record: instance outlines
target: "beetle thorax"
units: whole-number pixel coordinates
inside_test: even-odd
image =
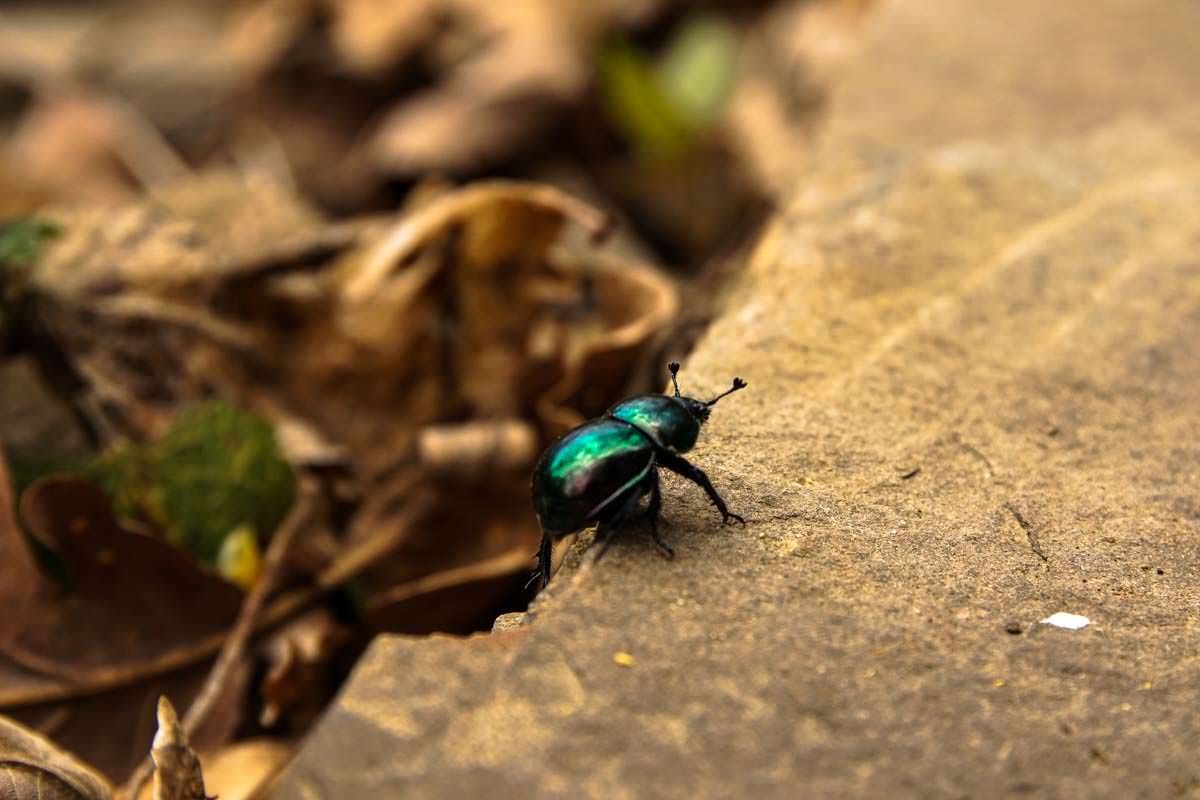
[[[632,398],[616,405],[610,412],[611,417],[629,423],[647,435],[658,446],[680,453],[688,452],[695,444],[702,423],[708,416],[708,408],[702,403],[691,398],[669,396],[658,394],[650,394]]]

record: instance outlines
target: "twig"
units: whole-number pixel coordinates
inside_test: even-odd
[[[115,116],[121,130],[116,143],[116,151],[121,161],[144,187],[150,187],[182,179],[192,174],[185,160],[172,146],[164,135],[132,104],[115,94],[108,94],[102,101]]]
[[[391,525],[384,527],[381,533],[363,540],[346,550],[316,577],[317,588],[323,592],[339,586],[361,571],[388,555],[407,538],[415,523],[433,506],[433,496],[426,491],[419,491],[408,502],[401,518]]]
[[[303,485],[298,500],[286,519],[272,537],[264,561],[262,573],[243,603],[236,622],[228,637],[201,690],[189,708],[183,722],[184,733],[189,738],[193,737],[205,721],[228,686],[235,669],[241,663],[267,597],[276,587],[281,577],[287,553],[300,530],[306,527],[312,516],[315,492]],[[128,791],[125,796],[134,800],[154,770],[153,760],[147,757],[126,783]]]
[[[370,608],[378,608],[401,602],[421,595],[456,586],[472,581],[496,578],[519,571],[530,563],[529,548],[523,545],[483,561],[434,573],[397,585],[371,600]]]

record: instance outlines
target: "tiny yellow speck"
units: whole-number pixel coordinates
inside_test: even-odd
[[[992,682],[992,686],[998,688],[1006,686],[1006,681],[1002,678],[997,678]]]
[[[613,662],[619,666],[629,668],[634,666],[636,662],[634,656],[628,652],[618,651],[613,654]]]
[[[1146,690],[1153,688],[1152,682],[1146,681],[1141,684],[1141,689]]]
[[[239,526],[229,533],[223,541],[217,557],[217,570],[223,577],[247,591],[251,589],[262,571],[262,555],[254,528],[248,524]]]

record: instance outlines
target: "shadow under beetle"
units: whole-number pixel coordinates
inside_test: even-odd
[[[702,424],[709,418],[712,406],[725,396],[746,387],[747,383],[735,377],[731,388],[707,402],[680,395],[677,377],[680,364],[672,362],[669,367],[675,395],[645,394],[618,403],[604,417],[589,421],[562,436],[543,453],[532,474],[533,502],[543,534],[535,577],[543,588],[550,579],[552,541],[598,522],[596,540],[602,544],[597,559],[606,552],[616,529],[642,513],[647,518],[654,543],[664,557],[672,558],[675,552],[661,539],[657,527],[662,504],[657,467],[663,467],[701,486],[716,507],[726,525],[732,520],[745,524],[744,518],[730,511],[703,471],[681,457],[695,445]],[[640,512],[640,500],[649,494],[649,503],[644,512]]]

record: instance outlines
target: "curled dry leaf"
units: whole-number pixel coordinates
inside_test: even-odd
[[[112,788],[102,776],[37,733],[5,717],[0,717],[0,797],[4,800],[109,800],[112,796]]]
[[[325,609],[315,609],[285,625],[261,646],[268,666],[260,685],[262,708],[259,721],[265,728],[273,729],[286,718],[289,728],[302,730],[315,719],[337,688],[330,668],[337,650],[349,641],[350,633]]]
[[[175,711],[167,697],[163,695],[159,698],[157,711],[158,729],[153,741],[151,753],[155,768],[153,791],[153,800],[210,800],[205,791],[204,778],[199,758],[192,748]]]

